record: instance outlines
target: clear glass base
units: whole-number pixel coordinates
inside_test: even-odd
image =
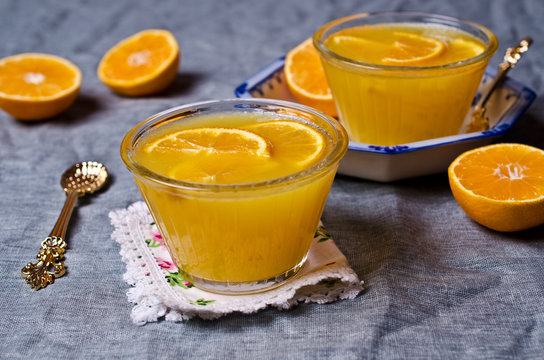
[[[185,274],[194,286],[202,290],[214,293],[226,295],[242,295],[253,294],[267,291],[283,285],[287,281],[294,277],[300,270],[306,261],[306,256],[299,264],[285,272],[271,278],[263,280],[250,282],[222,282],[196,277],[186,273]]]

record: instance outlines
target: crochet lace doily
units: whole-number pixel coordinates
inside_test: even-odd
[[[111,235],[121,246],[120,254],[127,267],[124,278],[132,287],[127,292],[128,300],[135,304],[131,316],[134,323],[140,325],[162,319],[169,321],[182,321],[198,316],[205,319],[214,319],[233,312],[254,313],[269,306],[281,309],[287,309],[299,303],[326,303],[342,299],[354,299],[363,289],[363,283],[349,265],[343,254],[339,251],[331,237],[320,224],[310,250],[306,263],[295,277],[281,286],[269,291],[250,295],[219,295],[198,289],[185,279],[172,260],[161,236],[144,202],[137,202],[125,209],[110,212],[109,216],[115,229]]]

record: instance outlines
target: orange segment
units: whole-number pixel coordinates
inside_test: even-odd
[[[441,41],[435,38],[415,33],[399,32],[393,32],[394,39],[395,39],[389,53],[383,58],[382,62],[386,64],[402,66],[407,65],[415,65],[426,62],[439,56],[446,48],[445,44]]]
[[[451,189],[458,203],[469,216],[479,223],[492,229],[500,231],[515,231],[527,229],[544,223],[544,150],[521,144],[496,144],[468,151],[461,155],[450,165],[448,172]]]
[[[26,120],[38,120],[52,117],[59,114],[68,108],[75,100],[81,85],[82,75],[78,67],[66,59],[52,55],[35,53],[24,53],[0,59],[0,107],[15,118]]]
[[[110,49],[103,57],[98,67],[97,74],[101,81],[113,90],[123,95],[134,96],[147,95],[161,91],[169,85],[176,76],[179,64],[179,46],[173,34],[168,31],[151,29],[140,32],[123,40]]]
[[[295,121],[281,120],[273,121],[260,122],[247,128],[249,130],[268,140],[272,144],[271,153],[272,157],[276,157],[286,159],[302,168],[319,158],[325,147],[325,141],[323,135],[318,131],[307,125]]]
[[[313,107],[326,113],[332,116],[337,116],[336,110],[331,90],[330,89],[317,51],[313,45],[312,39],[309,38],[288,52],[285,61],[284,72],[287,84],[290,91],[299,102],[305,105]]]

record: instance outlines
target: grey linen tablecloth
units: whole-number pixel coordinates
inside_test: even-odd
[[[286,311],[270,309],[251,316],[236,314],[215,321],[193,320],[184,323],[158,322],[139,327],[130,322],[131,305],[125,296],[129,286],[121,279],[126,267],[119,256],[119,245],[109,238],[113,230],[107,214],[142,199],[134,182],[120,160],[119,147],[123,134],[145,118],[170,107],[200,100],[232,97],[235,86],[312,34],[323,23],[342,16],[369,11],[409,10],[439,13],[476,21],[494,30],[502,44],[491,65],[497,66],[505,49],[527,34],[535,37],[535,45],[510,76],[541,93],[544,89],[544,52],[542,43],[544,3],[540,1],[422,1],[313,1],[309,0],[223,1],[95,1],[3,0],[0,4],[0,57],[25,52],[48,52],[68,58],[83,70],[83,84],[78,100],[66,113],[49,121],[33,124],[20,122],[0,111],[0,291],[0,359],[56,358],[232,358],[431,359],[544,358],[544,227],[509,235],[490,231],[471,221],[454,201],[444,174],[385,184],[340,176],[335,179],[322,220],[359,277],[365,281],[366,291],[354,299],[324,305],[308,304]],[[167,28],[177,36],[182,52],[181,68],[173,85],[163,94],[137,99],[121,97],[110,92],[94,75],[100,58],[116,41],[146,28]],[[20,275],[20,268],[35,257],[39,244],[53,227],[65,199],[59,184],[60,175],[70,164],[89,159],[105,163],[113,177],[106,191],[80,201],[68,230],[67,275],[39,292],[29,289]],[[502,141],[520,142],[544,148],[544,102],[539,98]]]

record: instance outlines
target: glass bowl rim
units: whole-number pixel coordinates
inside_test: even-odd
[[[347,150],[349,142],[347,132],[338,121],[325,113],[307,106],[287,101],[270,99],[247,99],[231,98],[233,99],[209,100],[190,103],[170,108],[149,117],[128,131],[121,142],[120,151],[122,160],[127,168],[136,176],[170,187],[174,187],[186,190],[209,191],[234,191],[255,190],[259,188],[265,188],[278,187],[316,177],[323,173],[328,172],[331,167],[339,163]],[[148,130],[154,126],[176,115],[180,115],[188,111],[199,109],[208,106],[216,106],[221,104],[246,106],[250,109],[259,108],[259,105],[272,106],[280,108],[287,108],[303,112],[311,116],[320,118],[326,122],[334,133],[330,133],[329,129],[324,129],[333,140],[332,149],[323,159],[310,167],[288,175],[271,179],[253,182],[229,184],[209,184],[177,180],[157,173],[138,163],[133,156],[135,142]]]
[[[490,30],[484,26],[474,22],[455,17],[437,14],[420,12],[410,12],[377,12],[361,13],[347,16],[335,19],[321,26],[314,34],[312,38],[314,46],[318,51],[321,56],[353,67],[366,69],[379,70],[402,71],[421,71],[444,70],[455,69],[469,65],[485,61],[492,57],[498,48],[498,41],[496,35]],[[425,66],[400,66],[376,64],[350,59],[342,56],[332,51],[326,46],[321,38],[324,32],[335,26],[349,21],[372,17],[394,17],[396,16],[407,18],[427,18],[437,20],[437,24],[445,25],[454,23],[467,25],[484,33],[488,36],[489,40],[485,50],[477,56],[456,62],[439,65]]]

